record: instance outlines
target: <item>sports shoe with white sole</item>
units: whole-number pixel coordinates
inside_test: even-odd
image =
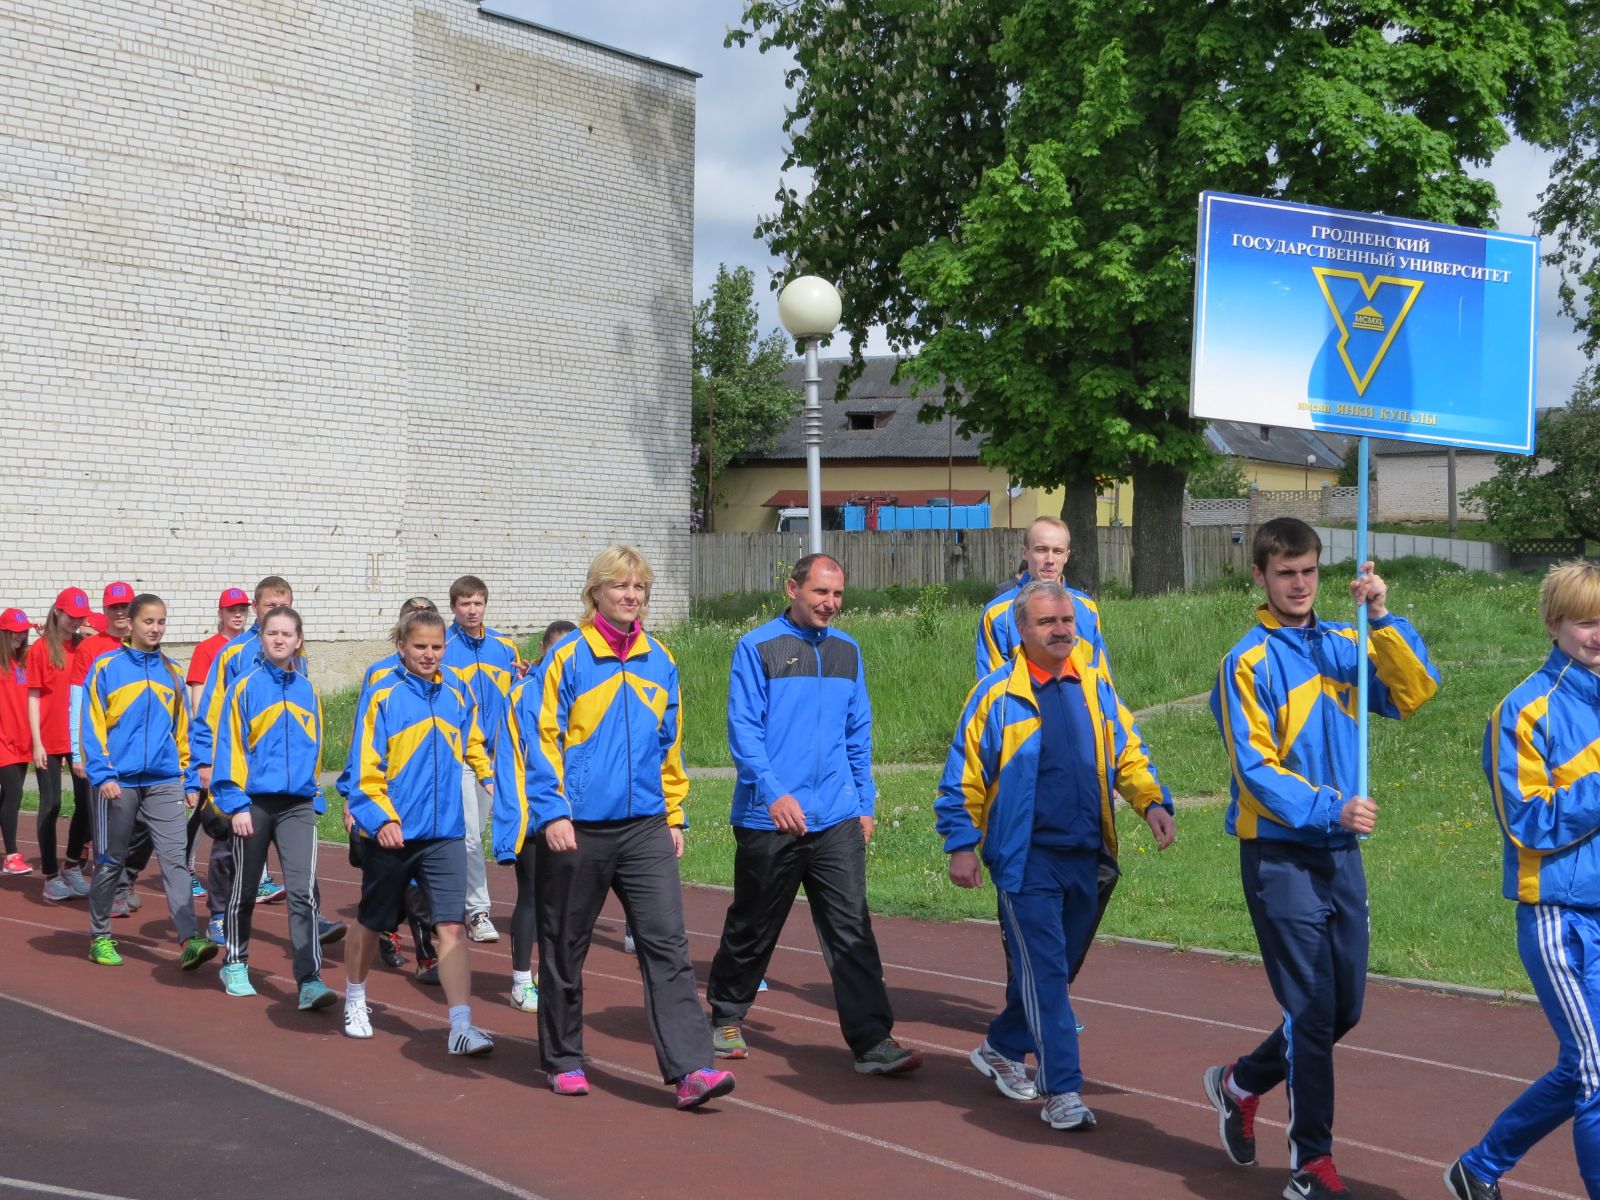
[[[1203,1086],[1208,1099],[1217,1112],[1219,1120],[1219,1139],[1232,1162],[1243,1167],[1256,1163],[1256,1142],[1253,1126],[1260,1098],[1253,1096],[1241,1101],[1226,1087],[1232,1066],[1213,1066],[1203,1074]]]
[[[493,924],[487,912],[478,912],[470,915],[467,924],[467,934],[472,941],[480,943],[494,943],[499,941],[499,933]]]
[[[68,885],[76,896],[82,897],[88,895],[91,889],[90,881],[85,877],[81,868],[75,865],[69,865],[62,868],[60,876]]]
[[[1024,1063],[1009,1059],[993,1049],[986,1038],[969,1056],[971,1062],[982,1074],[993,1080],[998,1091],[1007,1098],[1022,1101],[1029,1101],[1038,1098],[1037,1084],[1028,1076]]]
[[[536,983],[530,982],[525,984],[521,983],[514,983],[510,995],[510,1006],[519,1011],[529,1013],[538,1013],[539,998]]]
[[[76,894],[65,880],[57,876],[44,881],[42,894],[45,902],[58,903],[76,898]]]
[[[371,1007],[363,1003],[351,1004],[347,999],[344,1012],[344,1032],[347,1037],[359,1039],[369,1039],[374,1036],[370,1020]]]
[[[1085,1106],[1078,1092],[1066,1092],[1049,1096],[1041,1112],[1041,1118],[1055,1130],[1078,1131],[1095,1129],[1096,1119],[1092,1111]]]
[[[452,1029],[448,1037],[448,1050],[451,1055],[480,1056],[486,1055],[492,1051],[494,1044],[492,1038],[485,1032],[470,1025],[458,1030]]]

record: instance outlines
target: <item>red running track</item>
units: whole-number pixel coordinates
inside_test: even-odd
[[[745,1032],[752,1049],[732,1096],[681,1114],[654,1070],[634,963],[620,952],[620,911],[607,909],[585,978],[591,1097],[558,1099],[542,1086],[533,1017],[508,1008],[509,942],[473,947],[475,1020],[498,1039],[493,1056],[471,1061],[447,1056],[441,993],[379,967],[368,982],[377,1037],[366,1043],[343,1038],[336,1009],[309,1015],[295,1010],[282,906],[259,907],[252,971],[260,999],[226,998],[213,964],[182,974],[162,898],[145,882],[143,911],[113,928],[127,965],[115,970],[89,964],[84,904],[44,905],[37,876],[0,880],[0,1131],[0,1196],[48,1194],[157,1200],[239,1194],[520,1196],[561,1200],[863,1196],[1266,1199],[1280,1195],[1287,1174],[1281,1093],[1263,1101],[1258,1168],[1235,1168],[1224,1158],[1199,1076],[1262,1037],[1274,1010],[1260,967],[1214,957],[1108,944],[1094,949],[1075,995],[1084,1033],[1085,1097],[1100,1119],[1092,1134],[1058,1134],[1038,1119],[1039,1106],[1005,1100],[965,1060],[1002,995],[1003,962],[993,926],[882,919],[877,924],[900,1039],[927,1052],[922,1071],[892,1079],[856,1076],[839,1038],[828,981],[803,904],[797,906]],[[1555,1042],[1539,1009],[1373,984],[1362,1024],[1340,1049],[1336,1160],[1355,1193],[1366,1200],[1444,1196],[1441,1171],[1553,1057]],[[1583,1196],[1565,1130],[1546,1140],[1503,1186],[1507,1196]],[[715,947],[727,894],[693,887],[685,891],[691,946],[702,979]],[[357,892],[355,873],[328,847],[321,875],[326,907],[352,918]],[[507,917],[514,884],[509,871],[490,872],[498,917]],[[342,990],[339,947],[332,948],[324,979]]]

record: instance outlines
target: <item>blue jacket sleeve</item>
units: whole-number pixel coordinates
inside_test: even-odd
[[[530,812],[530,825],[536,832],[557,819],[572,818],[572,810],[565,795],[564,743],[571,698],[566,669],[571,657],[552,658],[547,666],[541,667],[538,691],[526,699],[524,709],[524,736],[527,745],[525,777],[526,799]]]
[[[1370,623],[1368,656],[1369,664],[1369,712],[1395,719],[1403,719],[1410,716],[1435,694],[1440,680],[1438,670],[1431,662],[1421,637],[1406,618],[1389,613]]]
[[[389,798],[387,774],[389,749],[384,707],[380,699],[384,692],[374,689],[361,698],[349,758],[350,790],[348,800],[348,810],[354,822],[364,833],[373,836],[388,822],[400,823],[400,817]]]
[[[875,813],[876,789],[872,771],[872,710],[870,697],[865,680],[864,660],[857,646],[858,671],[845,726],[846,749],[853,778],[860,801],[860,815],[872,817]]]
[[[1335,788],[1315,784],[1285,766],[1276,739],[1273,717],[1278,704],[1270,697],[1262,697],[1256,667],[1246,656],[1231,654],[1223,660],[1211,700],[1213,714],[1217,720],[1238,795],[1239,806],[1279,825],[1330,832],[1336,829],[1345,799]]]
[[[83,687],[81,719],[83,761],[89,781],[96,788],[117,778],[115,766],[110,757],[109,726],[106,711],[102,672],[92,668]]]
[[[1600,774],[1590,769],[1569,779],[1560,779],[1548,759],[1548,735],[1544,713],[1534,706],[1515,707],[1507,700],[1498,707],[1486,729],[1482,759],[1503,834],[1518,849],[1541,855],[1558,853],[1600,831]]]
[[[524,706],[528,697],[538,697],[541,686],[536,668],[526,680],[515,687],[510,696],[504,720],[499,728],[493,757],[496,765],[496,786],[493,797],[492,850],[495,860],[503,865],[514,862],[523,848],[531,820],[527,782],[528,754],[538,752],[537,744],[530,747],[525,738],[526,718]]]
[[[988,794],[997,766],[997,756],[987,752],[985,730],[993,706],[984,706],[979,687],[975,686],[967,698],[950,747],[935,803],[936,829],[944,841],[944,850],[947,854],[962,850],[975,850],[981,842],[986,828],[989,803]]]
[[[245,789],[248,785],[250,749],[247,732],[249,721],[243,688],[236,683],[225,696],[221,719],[214,744],[214,764],[210,790],[213,802],[221,812],[230,815],[249,809],[250,799]]]
[[[198,766],[212,766],[214,761],[215,726],[220,724],[228,684],[226,660],[230,664],[238,656],[226,654],[228,647],[224,646],[210,664],[190,726],[190,740],[191,760]]]
[[[768,752],[766,723],[769,683],[754,641],[742,638],[735,649],[730,669],[727,725],[729,748],[741,784],[754,787],[763,807],[769,807],[789,790],[774,772]]]

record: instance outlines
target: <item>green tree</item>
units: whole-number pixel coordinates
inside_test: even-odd
[[[1189,472],[1187,480],[1187,491],[1190,496],[1199,499],[1231,499],[1244,498],[1249,495],[1250,482],[1246,474],[1242,460],[1235,456],[1215,456]]]
[[[1335,480],[1336,487],[1358,487],[1360,476],[1359,453],[1359,440],[1352,438],[1342,458],[1340,468]],[[1370,482],[1376,479],[1376,473],[1369,454],[1368,478]]]
[[[753,302],[754,278],[749,268],[739,267],[730,272],[721,264],[709,297],[695,306],[692,342],[694,372],[691,434],[695,458],[695,495],[700,504],[701,528],[710,529],[716,500],[715,483],[729,463],[743,454],[769,448],[801,403],[799,392],[784,383],[782,375],[791,353],[788,341],[777,330],[759,339],[757,311]]]
[[[1480,504],[1490,525],[1506,533],[1538,530],[1553,536],[1582,537],[1600,542],[1600,374],[1593,369],[1579,381],[1567,408],[1547,410],[1540,415],[1537,431],[1537,456],[1498,455],[1496,475],[1466,491],[1465,498]]]
[[[1584,0],[1573,7],[1578,52],[1570,69],[1569,82],[1572,103],[1562,111],[1564,125],[1549,187],[1541,195],[1541,204],[1536,214],[1542,234],[1550,236],[1548,260],[1560,270],[1563,311],[1577,322],[1584,335],[1584,353],[1592,361],[1600,350],[1600,217],[1600,3]]]
[[[1197,193],[1210,188],[1472,225],[1487,224],[1496,203],[1492,185],[1467,173],[1466,164],[1486,162],[1515,129],[1536,142],[1552,139],[1571,44],[1562,0],[1519,0],[1487,7],[1430,1],[1173,5],[1105,0],[798,0],[746,3],[745,24],[768,45],[791,48],[797,61],[788,164],[813,171],[812,192],[779,191],[779,211],[757,229],[775,252],[806,270],[840,279],[854,352],[875,323],[900,347],[921,346],[906,368],[918,380],[946,391],[923,415],[956,414],[963,433],[986,432],[985,458],[1027,485],[1067,486],[1077,568],[1092,524],[1072,503],[1093,495],[1095,476],[1134,478],[1134,590],[1145,595],[1181,585],[1181,502],[1185,473],[1207,454],[1197,425],[1186,413]]]

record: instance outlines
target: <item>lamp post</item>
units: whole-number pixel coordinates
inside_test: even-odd
[[[820,340],[831,335],[839,322],[842,310],[839,294],[832,284],[817,276],[801,276],[789,282],[780,292],[778,308],[780,321],[794,338],[804,344],[805,364],[805,403],[803,429],[805,438],[808,500],[808,544],[810,553],[820,553],[823,547],[820,460],[822,422],[819,397],[820,376],[818,352]]]
[[[1303,486],[1303,490],[1309,491],[1309,470],[1315,465],[1317,460],[1315,454],[1308,454],[1306,458],[1306,469],[1304,475]]]

